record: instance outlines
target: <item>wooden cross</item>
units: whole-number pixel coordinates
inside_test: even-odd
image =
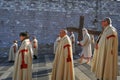
[[[78,41],[82,40],[83,36],[82,35],[82,30],[84,26],[84,16],[80,16],[80,23],[79,21],[80,25],[79,23],[79,28],[71,27],[67,27],[67,29],[70,33],[70,31],[75,32],[79,33],[78,34]],[[87,29],[89,34],[98,35],[102,32],[101,31],[89,30]]]

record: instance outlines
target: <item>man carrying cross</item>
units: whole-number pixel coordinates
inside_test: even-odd
[[[33,51],[32,50],[32,46],[30,42],[28,33],[26,32],[21,32],[20,35],[20,39],[22,43],[16,55],[15,64],[14,65],[13,80],[32,80],[32,57]]]
[[[82,50],[80,58],[81,58],[80,61],[80,63],[82,63],[84,58],[86,60],[88,61],[85,63],[89,63],[92,56],[91,43],[91,39],[87,29],[85,28],[82,29],[83,36],[83,40],[77,43],[84,48],[82,49],[84,50]]]
[[[72,45],[70,39],[67,35],[67,31],[65,30],[61,30],[60,33],[60,37],[61,37],[58,47],[56,51],[56,53],[53,65],[52,74],[51,80],[75,80],[73,63],[73,58],[72,49]]]

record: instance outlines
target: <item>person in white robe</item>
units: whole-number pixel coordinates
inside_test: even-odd
[[[60,33],[60,38],[61,36],[60,42],[57,49],[55,55],[56,53],[55,58],[53,64],[53,66],[51,80],[75,80],[74,70],[73,61],[72,46],[70,39],[67,34],[67,31],[65,30],[61,30]]]
[[[92,56],[92,52],[91,45],[91,39],[89,34],[86,28],[83,28],[82,30],[83,36],[83,40],[79,42],[80,41],[76,42],[81,46],[82,46],[82,51],[80,55],[81,56],[80,59],[80,63],[82,63],[83,59],[87,60],[86,63],[90,63],[89,62]]]
[[[37,59],[38,53],[38,41],[34,35],[32,43],[33,52],[34,56],[33,54],[34,59]]]
[[[59,35],[58,36],[55,42],[54,43],[54,55],[59,44],[60,40],[61,39]]]
[[[72,44],[73,54],[75,54],[75,36],[73,32],[70,32],[70,39]]]
[[[99,37],[97,41],[96,47],[95,48],[93,57],[92,62],[91,69],[93,73],[94,71],[95,77],[96,75],[97,80],[117,80],[118,72],[119,71],[118,68],[118,37],[117,30],[112,26],[112,22],[110,18],[109,19],[108,17],[104,19],[101,23],[101,24],[104,29],[100,36]]]
[[[16,57],[13,70],[13,79],[11,80],[32,80],[32,57],[33,55],[32,46],[30,42],[28,33],[26,32],[21,32],[20,34],[20,38],[21,42],[22,42],[20,47],[16,55]]]
[[[8,59],[9,62],[14,62],[17,50],[18,50],[18,47],[17,40],[14,40],[13,43],[14,44],[10,47]]]

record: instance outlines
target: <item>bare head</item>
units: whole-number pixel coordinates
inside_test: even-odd
[[[106,18],[102,20],[101,24],[103,28],[104,28],[110,25],[111,24],[112,24],[111,18],[107,17]]]
[[[62,29],[61,31],[60,29],[60,34],[59,34],[61,38],[65,36],[66,34],[67,36],[67,30]]]

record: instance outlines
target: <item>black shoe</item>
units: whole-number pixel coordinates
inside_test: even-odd
[[[9,61],[9,63],[14,63],[14,61]]]
[[[11,62],[14,63],[14,61]]]
[[[36,57],[33,59],[37,59],[37,55]]]
[[[37,57],[38,56],[34,55],[34,59],[37,59]]]
[[[12,61],[9,61],[10,64]]]

